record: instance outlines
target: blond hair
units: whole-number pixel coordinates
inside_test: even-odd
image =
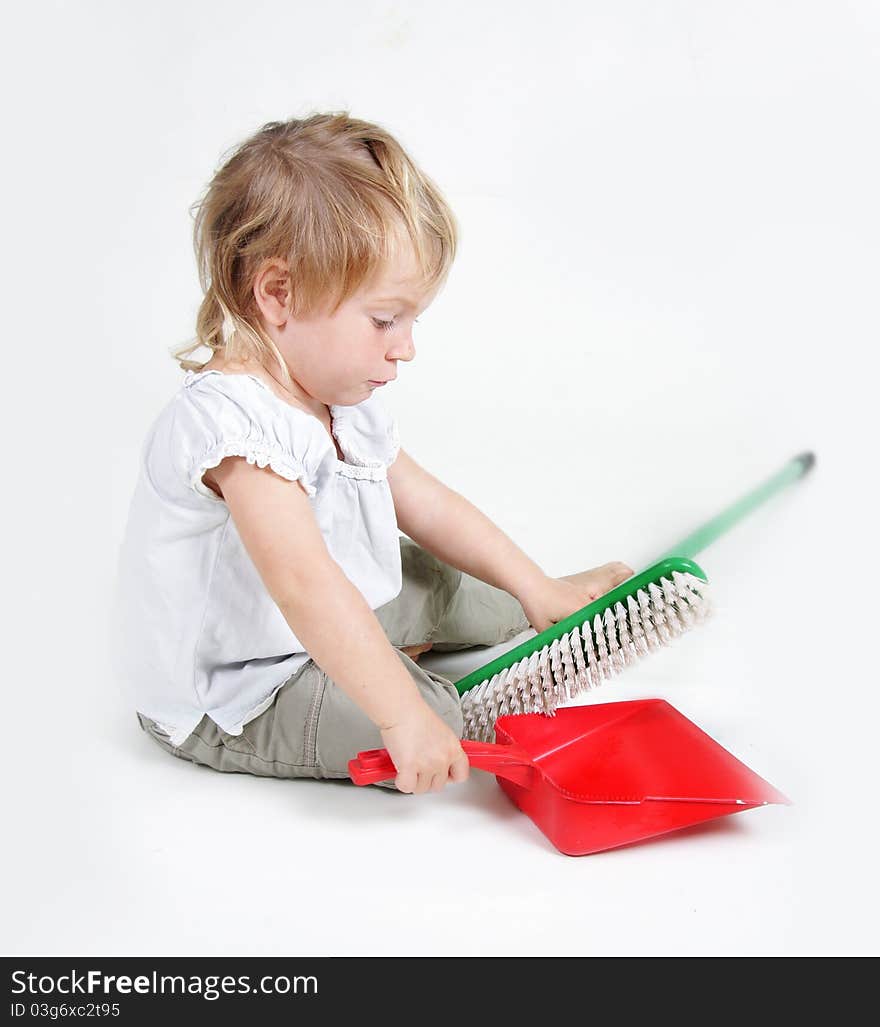
[[[403,229],[412,246],[425,291],[444,282],[455,256],[458,232],[454,216],[436,185],[418,168],[395,139],[382,128],[339,111],[268,123],[237,147],[214,174],[201,199],[189,209],[195,213],[193,242],[203,296],[196,319],[196,337],[172,353],[182,369],[197,370],[205,365],[186,357],[201,346],[232,360],[276,361],[287,384],[291,384],[286,364],[262,324],[252,289],[256,274],[270,258],[284,258],[291,272],[291,315],[308,317],[326,309],[331,314],[382,269]]]

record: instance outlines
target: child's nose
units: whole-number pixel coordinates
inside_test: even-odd
[[[411,332],[404,334],[396,338],[386,354],[386,358],[390,360],[398,360],[411,361],[415,355],[415,348]]]

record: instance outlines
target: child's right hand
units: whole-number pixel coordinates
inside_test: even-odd
[[[398,772],[394,782],[399,791],[408,793],[421,794],[430,790],[439,792],[449,782],[459,783],[467,780],[470,765],[459,739],[444,721],[423,701],[406,711],[396,723],[381,730],[382,739]]]

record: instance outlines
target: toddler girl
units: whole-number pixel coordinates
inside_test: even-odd
[[[541,632],[633,573],[619,562],[559,579],[549,577],[485,516],[401,450],[395,423],[378,394],[415,355],[412,325],[445,283],[456,249],[456,222],[439,191],[386,130],[340,112],[268,124],[234,150],[214,176],[198,206],[194,235],[202,290],[195,342],[174,354],[187,375],[147,433],[119,560],[114,658],[145,732],[170,754],[219,770],[282,777],[347,778],[347,763],[358,751],[386,746],[398,772],[392,786],[420,794],[467,778],[459,698],[452,682],[417,665],[421,652],[501,643],[531,627]],[[204,364],[186,358],[202,345],[212,353]]]

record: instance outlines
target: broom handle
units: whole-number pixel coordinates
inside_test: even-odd
[[[815,464],[815,455],[811,452],[805,452],[793,458],[777,473],[735,502],[656,558],[655,563],[670,556],[676,556],[690,559],[705,548],[773,495],[790,483],[804,476]]]
[[[477,668],[454,683],[460,695],[521,659],[530,656],[544,645],[549,646],[557,638],[614,605],[616,601],[626,602],[635,592],[657,578],[659,564],[670,557],[691,561],[690,570],[705,580],[706,576],[692,561],[692,556],[698,553],[767,499],[790,483],[804,476],[816,462],[813,452],[805,452],[789,460],[781,470],[656,558],[650,566],[620,584],[589,606],[577,611],[486,664]]]

